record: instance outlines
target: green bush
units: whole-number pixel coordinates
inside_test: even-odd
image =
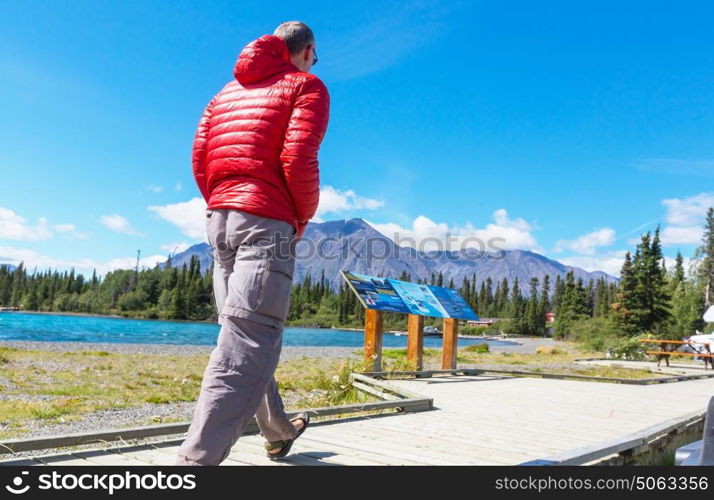
[[[499,320],[487,327],[465,326],[460,328],[460,333],[467,335],[482,336],[484,335],[489,336],[496,336],[502,333],[512,333],[512,324],[511,320]]]
[[[574,341],[587,350],[596,351],[605,351],[617,345],[619,341],[619,337],[616,326],[607,317],[596,317],[572,322],[569,326],[567,338]]]
[[[632,360],[642,360],[646,358],[644,344],[638,341],[642,336],[627,338],[622,339],[610,349],[610,356],[615,359]]]
[[[507,320],[499,320],[494,323],[485,329],[487,335],[500,335],[502,331],[504,334],[512,333],[513,327],[513,321],[505,319]]]
[[[485,343],[479,343],[468,346],[464,349],[464,351],[482,354],[488,353],[490,352],[490,348],[489,344]]]
[[[476,335],[481,336],[485,329],[481,327],[471,326],[465,326],[460,328],[460,333],[466,335]]]

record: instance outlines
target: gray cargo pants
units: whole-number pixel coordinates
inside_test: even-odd
[[[273,375],[278,363],[282,346],[283,324],[288,312],[294,267],[295,229],[286,222],[231,209],[206,210],[207,235],[214,254],[213,287],[221,327],[217,343],[210,356],[188,434],[177,453],[176,465],[217,465],[224,460],[254,415],[266,441],[293,439],[297,434],[296,429],[288,419]]]

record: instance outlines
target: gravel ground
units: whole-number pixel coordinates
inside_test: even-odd
[[[492,352],[508,352],[524,354],[534,353],[537,347],[542,346],[553,346],[551,347],[565,346],[566,343],[554,340],[550,338],[540,338],[536,337],[534,338],[527,337],[525,338],[513,338],[503,339],[508,341],[517,342],[517,344],[506,346],[497,345],[490,348]]]
[[[83,432],[89,431],[150,425],[170,421],[188,421],[192,419],[195,402],[159,404],[147,403],[133,408],[104,410],[85,415],[83,420],[49,424],[40,419],[27,422],[29,431],[21,438]],[[59,352],[76,351],[101,351],[142,354],[186,355],[209,354],[214,347],[210,345],[135,344],[68,342],[11,341],[1,341],[0,346]],[[353,347],[307,347],[283,346],[281,360],[309,357],[337,358],[344,357],[359,358],[359,354],[354,353],[360,349]],[[541,338],[508,339],[519,343],[507,346],[492,346],[492,352],[533,353],[538,346],[556,346],[560,342]],[[11,459],[18,459],[47,454],[46,449],[13,454]],[[286,393],[283,398],[287,408],[293,407],[300,395],[293,393]],[[146,440],[131,441],[134,444],[167,439],[168,436]],[[99,445],[95,444],[75,449],[95,448]],[[0,399],[8,399],[15,396],[6,396]],[[0,456],[0,460],[11,458]],[[45,396],[37,396],[38,401]],[[0,383],[4,382],[0,376]]]
[[[191,345],[157,344],[105,343],[67,342],[21,341],[1,341],[0,346],[32,350],[41,350],[58,352],[79,351],[101,351],[140,354],[184,355],[210,354],[215,345]],[[360,348],[352,347],[293,346],[292,346],[283,346],[281,354],[281,360],[293,359],[305,356],[326,358],[359,357],[352,353]]]
[[[181,402],[166,404],[155,404],[147,403],[132,408],[103,410],[85,414],[82,420],[59,423],[47,423],[40,419],[25,422],[29,430],[17,439],[26,439],[34,437],[109,430],[152,425],[173,422],[191,422],[196,402]],[[0,463],[4,460],[15,460],[51,454],[61,454],[61,449],[53,450],[35,450],[20,452],[5,456],[0,455]],[[127,443],[116,442],[105,444],[109,448],[130,444],[142,444],[176,439],[183,440],[184,434],[169,436],[158,436],[153,438],[133,440]],[[288,411],[295,406],[295,403],[301,395],[293,392],[283,395],[283,401]],[[95,443],[84,446],[72,447],[72,451],[101,448],[101,444]]]
[[[214,346],[210,345],[143,344],[121,343],[54,342],[37,341],[0,341],[0,346],[32,350],[45,350],[57,352],[78,351],[101,351],[125,353],[147,354],[184,355],[209,354]],[[281,360],[298,358],[303,356],[335,358],[344,357],[360,357],[353,352],[362,349],[358,347],[304,346],[283,346]],[[491,346],[491,351],[496,352],[533,353],[538,346],[556,346],[562,343],[549,338],[508,338],[515,344],[506,346]]]

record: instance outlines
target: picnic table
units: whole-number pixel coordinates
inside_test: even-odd
[[[714,359],[709,342],[702,342],[682,340],[640,339],[640,342],[656,344],[659,350],[647,350],[646,353],[657,357],[657,366],[659,367],[662,360],[664,359],[668,368],[670,356],[688,356],[702,358],[704,362],[705,371],[710,364],[714,370]],[[696,348],[692,349],[696,352],[678,351],[685,346],[690,346],[703,347],[705,352],[699,352]]]

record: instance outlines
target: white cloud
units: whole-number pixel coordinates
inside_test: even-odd
[[[714,206],[714,193],[701,193],[697,195],[682,199],[673,198],[661,201],[667,209],[666,221],[670,224],[677,226],[689,226],[703,223],[707,209]]]
[[[89,236],[87,234],[78,232],[76,228],[73,224],[53,224],[53,229],[58,232],[67,234],[75,238],[81,239],[85,239]]]
[[[161,245],[160,248],[171,254],[177,254],[182,252],[188,249],[192,244],[185,242],[181,242],[177,242]]]
[[[185,235],[192,239],[206,241],[205,217],[206,203],[204,199],[200,197],[195,197],[186,202],[182,202],[160,206],[149,206],[148,210],[154,213],[163,219],[178,227]]]
[[[163,186],[155,185],[149,185],[144,188],[148,191],[156,193],[159,193],[163,191]]]
[[[691,278],[695,277],[697,269],[701,262],[700,260],[693,259],[689,257],[683,257],[683,267],[685,271],[685,276]],[[676,256],[664,256],[666,270],[670,272],[673,271],[676,265]]]
[[[182,191],[183,189],[182,183],[180,181],[176,183],[175,188],[176,191]]]
[[[0,239],[16,240],[21,241],[35,241],[49,239],[53,235],[48,226],[46,218],[38,218],[37,224],[33,226],[29,225],[25,219],[17,214],[12,210],[6,208],[0,207]]]
[[[124,257],[112,259],[108,261],[98,261],[91,259],[58,259],[44,255],[29,249],[16,248],[7,246],[0,246],[0,265],[8,263],[18,265],[21,261],[30,272],[35,268],[42,270],[48,269],[67,270],[73,268],[78,272],[90,276],[95,268],[100,276],[117,269],[133,269],[136,264],[136,257]],[[152,255],[140,259],[139,264],[140,268],[152,268],[157,264],[166,260],[166,255]]]
[[[97,270],[98,274],[104,274],[109,271],[120,269],[134,269],[136,265],[136,257],[122,257],[113,259],[105,263],[98,263]],[[167,260],[167,255],[153,255],[139,259],[139,269],[148,268],[152,268],[157,264]]]
[[[506,209],[498,209],[493,214],[493,223],[487,224],[485,228],[475,228],[470,222],[462,227],[457,226],[451,227],[445,223],[438,223],[421,214],[413,222],[411,227],[403,227],[394,223],[387,223],[383,224],[366,221],[375,229],[401,246],[409,246],[422,250],[457,250],[461,248],[470,247],[488,251],[509,250],[518,249],[535,251],[539,253],[544,253],[531,233],[533,226],[522,218],[516,219],[509,219]]]
[[[589,272],[598,271],[602,271],[614,276],[619,277],[622,265],[623,266],[626,250],[617,250],[601,254],[593,255],[576,255],[558,259],[561,263],[572,266],[581,268]]]
[[[139,235],[131,226],[130,222],[125,218],[120,215],[116,214],[111,215],[103,215],[100,220],[101,223],[111,230],[116,232],[125,234],[130,235]]]
[[[383,201],[360,196],[356,194],[353,190],[339,190],[331,186],[324,186],[320,192],[320,198],[319,205],[314,220],[316,221],[322,221],[322,216],[327,213],[334,213],[360,209],[373,210],[380,208],[384,205]]]
[[[573,240],[567,240],[561,239],[556,244],[555,251],[558,252],[568,249],[578,254],[593,255],[598,247],[608,246],[613,244],[615,240],[615,230],[611,228],[602,228],[595,231],[588,233]]]
[[[666,221],[669,225],[662,230],[661,237],[663,245],[694,244],[700,244],[703,234],[703,227],[707,210],[714,205],[714,193],[702,193],[687,198],[677,199],[679,198],[666,199],[662,201],[667,210]]]
[[[661,239],[664,245],[670,246],[680,244],[699,244],[702,242],[703,232],[703,226],[688,226],[684,227],[668,226],[661,231]]]
[[[636,237],[638,238],[632,238],[627,240],[628,245],[635,247],[636,246],[641,242],[641,237]]]

